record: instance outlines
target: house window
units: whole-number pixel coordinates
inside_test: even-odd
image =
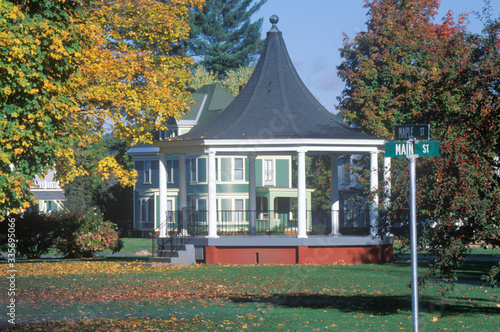
[[[173,160],[168,160],[166,161],[167,179],[167,183],[172,183],[174,182],[173,175]]]
[[[175,130],[160,130],[159,133],[159,138],[160,140],[164,140],[178,136],[177,135],[177,131]]]
[[[190,181],[193,182],[197,182],[198,180],[197,163],[197,158],[192,158],[194,159],[190,159]]]
[[[350,160],[348,159],[344,159],[346,160],[343,160],[342,179],[342,183],[345,184],[350,184],[351,182],[350,162]]]
[[[235,199],[234,204],[235,202],[235,216],[234,221],[244,221],[244,199]]]
[[[235,158],[234,161],[234,180],[236,181],[240,181],[244,180],[244,167],[243,158]]]
[[[142,222],[154,222],[155,207],[154,196],[147,198],[141,198],[140,201],[140,212],[139,221]]]
[[[175,222],[175,218],[174,203],[172,199],[168,199],[167,202],[166,220],[167,224],[167,228],[173,228],[168,224]]]
[[[272,159],[265,159],[264,162],[264,185],[273,185],[274,183],[274,163]]]
[[[151,182],[151,161],[145,161],[144,164],[144,183],[146,184],[150,184]]]
[[[198,211],[198,199],[193,198],[192,200],[191,198],[191,206],[194,210]]]

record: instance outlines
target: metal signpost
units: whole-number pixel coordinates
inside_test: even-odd
[[[417,256],[417,238],[416,215],[416,160],[418,157],[439,156],[439,141],[429,141],[429,125],[395,125],[395,140],[404,140],[407,142],[385,142],[385,157],[407,157],[409,161],[410,192],[410,230],[411,252],[411,277],[412,299],[413,327],[413,331],[419,332],[418,303],[418,289]],[[424,140],[426,141],[418,141],[418,139]]]

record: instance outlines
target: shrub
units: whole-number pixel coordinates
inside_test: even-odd
[[[53,244],[55,239],[57,226],[50,214],[29,213],[25,213],[21,215],[10,215],[5,221],[0,223],[2,237],[2,241],[0,241],[6,245],[2,245],[1,250],[7,250],[6,246],[9,226],[14,220],[15,227],[11,233],[15,235],[16,243],[16,257],[21,258],[39,258],[43,255],[48,253]]]
[[[96,209],[84,214],[72,214],[64,216],[60,221],[62,226],[56,244],[57,249],[66,257],[70,258],[81,257],[92,257],[97,253],[109,248],[114,253],[119,251],[123,246],[123,242],[118,236],[116,224],[107,221],[103,221],[103,215]]]

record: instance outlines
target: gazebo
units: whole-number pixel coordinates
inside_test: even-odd
[[[306,87],[298,75],[287,52],[281,31],[277,28],[278,17],[274,15],[269,19],[273,26],[267,35],[263,50],[253,74],[238,96],[215,118],[201,125],[196,126],[187,133],[176,137],[160,139],[153,144],[159,148],[159,208],[160,214],[159,245],[170,239],[166,228],[167,208],[167,182],[166,157],[173,155],[179,159],[179,210],[187,208],[185,159],[195,155],[208,155],[208,193],[206,221],[208,225],[208,233],[202,236],[189,236],[189,244],[195,247],[196,259],[211,264],[253,264],[266,263],[295,264],[299,263],[322,264],[342,261],[346,263],[385,262],[392,259],[392,238],[381,238],[376,235],[378,200],[376,196],[370,204],[370,233],[363,236],[346,236],[339,233],[339,200],[337,160],[340,156],[354,154],[369,154],[371,162],[370,187],[376,191],[378,182],[378,152],[383,148],[384,140],[363,133],[346,125],[322,106]],[[256,157],[265,155],[292,155],[297,157],[297,235],[257,234],[257,196],[255,163]],[[248,229],[243,236],[227,236],[218,234],[216,156],[241,155],[248,159]],[[306,155],[329,155],[332,161],[331,218],[331,233],[323,235],[309,235],[306,226],[307,213],[306,190]],[[189,228],[184,224],[183,235],[189,235]]]

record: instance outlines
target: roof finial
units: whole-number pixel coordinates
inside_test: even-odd
[[[271,17],[269,19],[270,23],[272,23],[272,27],[270,31],[279,31],[278,27],[277,29],[277,24],[279,20],[279,17],[276,15],[271,15]]]

